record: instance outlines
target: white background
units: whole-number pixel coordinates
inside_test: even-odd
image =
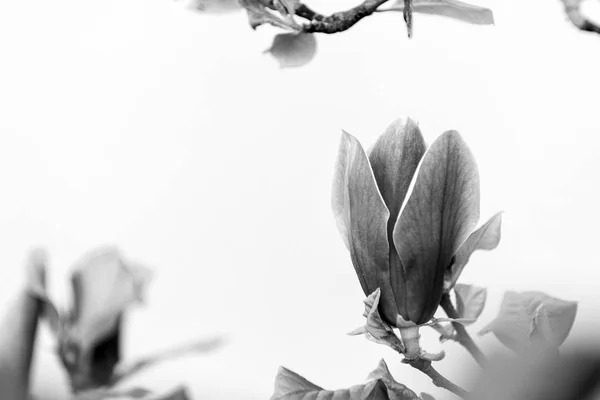
[[[570,340],[591,336],[600,328],[598,296],[599,151],[600,36],[577,31],[568,23],[558,0],[480,0],[478,4],[494,8],[496,27],[470,26],[439,18],[416,15],[414,39],[408,41],[401,14],[382,14],[365,20],[346,33],[319,37],[319,52],[312,64],[300,69],[280,70],[274,60],[263,53],[275,31],[265,27],[253,33],[244,15],[204,16],[187,10],[182,3],[165,0],[33,0],[0,4],[0,304],[5,304],[22,281],[23,261],[29,248],[44,245],[51,255],[50,280],[52,294],[64,302],[69,301],[68,271],[87,250],[103,244],[117,244],[127,256],[156,270],[147,305],[132,312],[126,324],[125,359],[198,338],[226,334],[228,344],[215,353],[177,360],[146,372],[128,384],[163,390],[185,382],[196,399],[268,399],[278,366],[283,365],[330,389],[359,384],[384,356],[397,380],[445,399],[423,375],[402,364],[391,350],[345,333],[362,324],[363,294],[330,211],[331,179],[341,128],[355,135],[368,147],[393,119],[404,114],[417,119],[428,142],[447,129],[459,129],[478,159],[482,185],[482,220],[504,209],[503,239],[497,251],[475,254],[462,279],[489,287],[488,307],[473,332],[495,316],[504,290],[541,290],[562,298],[579,301],[579,313]],[[34,392],[50,399],[65,394],[65,378],[52,351],[54,342],[43,328],[34,371]],[[451,343],[439,370],[468,387],[471,377],[460,370],[473,365],[463,349]],[[350,7],[353,2],[316,0],[311,5],[325,13]],[[435,333],[424,330],[424,347],[439,350]],[[477,339],[488,351],[499,344],[493,336]]]

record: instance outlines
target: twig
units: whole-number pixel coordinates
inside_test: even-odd
[[[330,34],[345,31],[353,26],[362,19],[374,13],[378,7],[387,2],[389,0],[365,0],[363,3],[349,10],[335,13],[328,16],[324,16],[313,11],[301,3],[295,11],[295,14],[311,21],[302,27],[303,31],[309,33],[323,33]]]
[[[414,368],[419,370],[425,374],[430,377],[435,386],[443,388],[465,399],[468,395],[468,392],[459,386],[455,384],[443,376],[436,370],[432,366],[430,361],[419,358],[415,360],[406,360],[406,362]]]
[[[480,366],[484,366],[486,362],[486,357],[473,340],[463,325],[454,321],[452,324],[456,331],[456,336],[455,340],[461,344],[462,346],[466,348]],[[442,296],[441,305],[449,318],[459,318],[459,315],[451,301],[449,294],[446,293]]]
[[[579,29],[583,31],[598,33],[600,34],[600,26],[593,22],[587,19],[581,12],[581,4],[584,0],[562,0],[564,4],[566,14],[571,22]]]

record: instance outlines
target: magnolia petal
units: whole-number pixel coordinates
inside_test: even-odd
[[[393,249],[393,230],[409,187],[419,163],[426,149],[426,144],[416,122],[409,118],[399,118],[393,122],[379,138],[368,152],[370,161],[378,188],[385,202],[390,214],[387,224],[387,233],[392,251],[390,255],[390,283],[396,299],[402,295],[405,280],[404,271],[397,254]]]
[[[364,293],[368,296],[378,288],[381,288],[380,312],[385,320],[394,322],[397,314],[396,304],[390,284],[389,271],[389,247],[386,229],[386,225],[389,217],[389,212],[379,191],[367,157],[358,140],[348,133],[343,132],[340,144],[338,156],[335,168],[332,192],[332,207],[338,229],[351,255],[352,261]]]
[[[469,236],[465,242],[458,250],[455,256],[455,260],[451,268],[447,272],[443,288],[447,291],[454,287],[464,268],[468,262],[472,253],[477,250],[493,250],[498,246],[501,238],[501,233],[502,211],[494,215],[484,224]]]
[[[149,270],[139,265],[128,264],[123,259],[120,252],[114,248],[103,248],[90,253],[76,266],[72,276],[72,282],[74,294],[73,323],[76,328],[77,339],[84,349],[89,349],[94,345],[113,333],[116,327],[119,319],[127,307],[137,302],[143,297],[142,292],[151,275]]]
[[[479,217],[479,179],[476,162],[467,146],[457,131],[448,131],[443,134],[433,143],[424,156],[417,174],[412,192],[404,207],[394,228],[394,243],[406,274],[406,291],[404,296],[397,297],[402,300],[398,305],[399,309],[406,309],[408,318],[419,325],[430,320],[438,306],[442,295],[444,272],[449,265],[454,254],[472,231]]]
[[[390,213],[388,228],[389,237],[392,237],[393,228],[398,216],[413,177],[418,165],[426,150],[426,145],[423,137],[416,122],[410,118],[399,118],[389,125],[385,132],[380,136],[369,151],[369,159],[380,192]]]

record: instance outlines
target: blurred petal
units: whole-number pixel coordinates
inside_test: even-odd
[[[150,277],[150,271],[143,267],[126,263],[117,249],[111,248],[104,248],[91,253],[77,265],[72,277],[74,296],[73,324],[76,328],[77,338],[82,345],[85,351],[112,334],[116,328],[118,320],[127,307],[140,300],[144,288]]]
[[[401,213],[394,229],[394,242],[406,274],[406,288],[405,299],[408,318],[418,324],[426,322],[432,317],[439,304],[442,292],[444,272],[449,265],[453,256],[472,231],[479,217],[479,179],[476,163],[470,151],[458,132],[448,131],[443,134],[433,143],[424,156],[418,172],[413,190]]]
[[[343,132],[336,164],[332,194],[332,207],[339,231],[350,252],[353,264],[365,295],[369,295],[377,289],[381,289],[380,311],[388,322],[394,321],[397,313],[389,279],[389,247],[386,229],[389,213],[378,189],[367,157],[358,140],[348,133]]]
[[[483,225],[469,236],[465,243],[460,247],[455,256],[455,260],[447,274],[444,285],[445,290],[450,290],[456,283],[462,271],[468,262],[472,253],[477,250],[493,250],[498,246],[501,238],[501,229],[502,213],[500,212],[493,216]]]
[[[29,287],[39,285],[44,285],[45,259],[37,257],[33,253],[27,264],[28,281],[26,290],[20,291],[16,301],[7,309],[8,313],[4,317],[2,321],[2,329],[0,329],[0,392],[3,398],[14,400],[27,400],[29,396],[29,387],[31,363],[35,344],[39,314],[42,310],[42,303],[30,292]]]

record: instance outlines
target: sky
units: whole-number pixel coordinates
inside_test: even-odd
[[[599,327],[597,234],[600,194],[598,187],[600,121],[597,117],[598,72],[600,68],[599,36],[578,31],[568,23],[559,1],[478,0],[477,4],[493,8],[496,24],[490,27],[472,26],[430,16],[415,15],[413,40],[407,38],[401,14],[381,14],[368,18],[345,33],[318,37],[318,54],[312,63],[300,69],[279,69],[276,61],[263,53],[277,31],[268,27],[251,30],[244,15],[209,16],[190,11],[184,3],[167,0],[33,0],[0,4],[0,283],[0,313],[22,283],[24,261],[30,248],[43,245],[50,254],[49,281],[51,294],[63,305],[70,301],[69,271],[88,250],[107,244],[116,245],[130,258],[155,270],[146,304],[131,311],[125,323],[125,361],[193,339],[224,336],[227,343],[215,352],[178,359],[152,369],[123,384],[161,391],[185,383],[196,400],[265,399],[272,395],[274,378],[280,364],[331,390],[361,383],[384,357],[396,379],[418,392],[426,391],[441,399],[453,398],[404,364],[393,351],[347,333],[363,323],[363,294],[331,212],[330,195],[333,169],[342,128],[369,147],[393,120],[404,115],[416,119],[429,144],[446,129],[459,130],[477,159],[481,181],[481,221],[504,210],[501,245],[494,251],[475,253],[460,280],[489,288],[488,302],[480,321],[470,328],[473,334],[497,314],[504,290],[536,290],[579,303],[577,319],[565,346],[593,336]],[[33,393],[51,399],[66,395],[66,379],[53,352],[53,339],[44,326],[38,344],[33,375]],[[468,387],[474,375],[464,372],[475,364],[461,347],[448,343],[446,359],[437,364],[441,373]],[[326,14],[352,6],[347,0],[317,0],[307,3]],[[423,347],[434,352],[440,348],[435,332],[423,330]],[[501,345],[492,335],[475,338],[487,352]]]

